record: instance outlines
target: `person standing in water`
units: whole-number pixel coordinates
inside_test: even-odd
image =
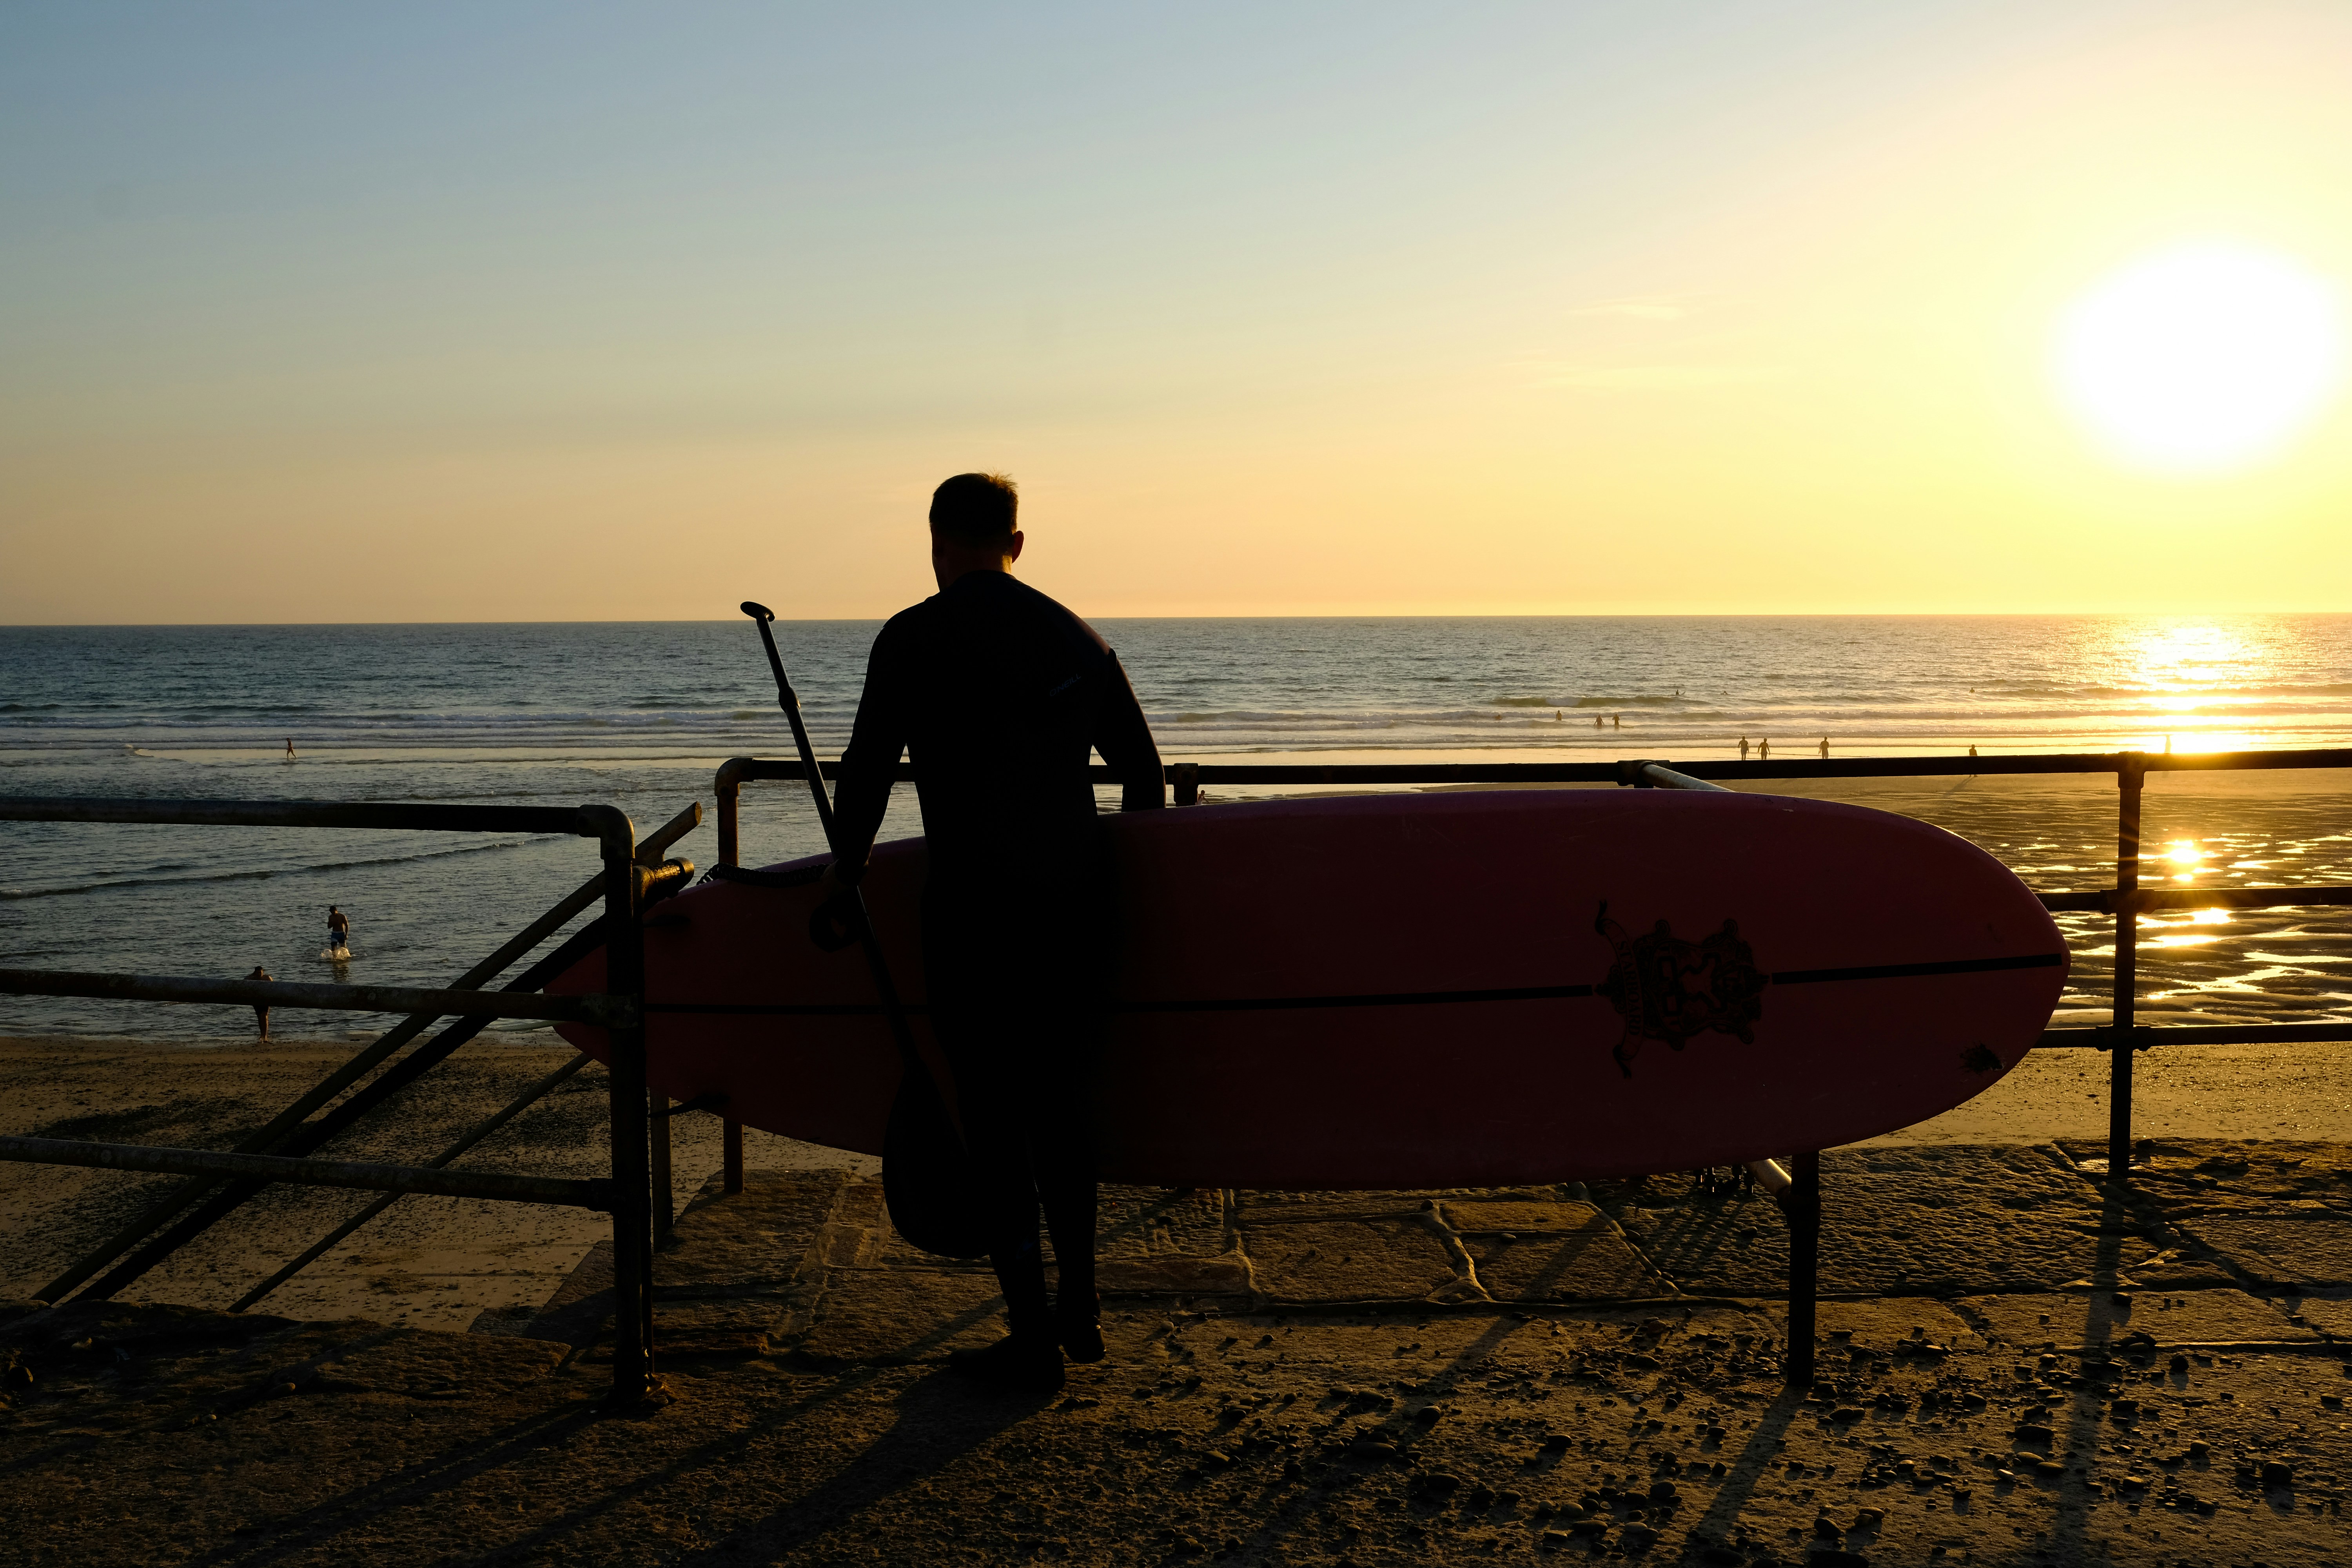
[[[1748,739],[1744,734],[1739,738],[1738,746],[1740,761],[1744,762],[1748,761],[1750,748]]]
[[[1827,737],[1823,736],[1819,744],[1819,755],[1823,760],[1827,760],[1830,753],[1830,746]]]
[[[348,949],[350,924],[348,919],[337,906],[331,905],[327,920],[329,936],[328,944],[330,949]]]
[[[1049,1392],[1064,1383],[1064,1353],[1081,1363],[1103,1358],[1094,1266],[1097,1180],[1087,1121],[1089,1079],[1117,950],[1108,864],[1102,852],[1087,758],[1097,751],[1120,783],[1123,810],[1164,806],[1162,763],[1118,658],[1086,621],[1010,574],[1024,548],[1015,486],[1002,475],[972,473],[950,477],[935,490],[928,517],[936,595],[893,617],[877,637],[835,796],[841,857],[825,873],[828,893],[861,879],[902,752],[912,754],[929,857],[920,921],[931,1017],[950,1067],[1010,1331],[994,1346],[950,1358],[953,1369],[1002,1386]],[[1059,1269],[1058,1298],[1048,1299],[1037,1232],[1041,1206]]]
[[[257,1040],[266,1042],[270,1038],[269,1026],[270,1007],[266,1005],[256,1004],[253,1008],[257,1019]],[[257,965],[246,978],[250,981],[268,982],[274,978],[262,966]]]
[[[1758,761],[1769,761],[1770,753],[1769,738],[1760,738],[1758,743]]]

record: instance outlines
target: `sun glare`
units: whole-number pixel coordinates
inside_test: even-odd
[[[2052,358],[2054,378],[2066,405],[2102,443],[2132,466],[2184,473],[2223,471],[2252,463],[2287,445],[2322,413],[2342,382],[2346,327],[2335,288],[2286,256],[2241,245],[2213,242],[2179,246],[2144,258],[2100,283],[2068,310],[2058,324]]]

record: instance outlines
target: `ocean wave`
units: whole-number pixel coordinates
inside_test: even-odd
[[[302,876],[318,873],[376,868],[470,855],[499,852],[525,847],[532,840],[520,839],[465,846],[421,853],[287,866],[205,872],[185,877],[142,876],[76,885],[29,889],[0,889],[0,901],[77,896],[141,888],[188,886]]]

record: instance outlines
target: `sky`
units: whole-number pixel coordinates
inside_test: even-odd
[[[754,596],[788,617],[882,616],[930,592],[922,512],[939,479],[985,468],[1021,484],[1027,579],[1088,616],[2336,610],[2352,607],[2352,417],[2338,396],[2274,452],[2227,472],[2179,474],[2124,463],[2068,411],[2049,368],[2056,324],[2100,281],[2164,247],[2218,240],[2281,255],[2331,289],[2352,278],[2352,5],[2145,0],[1641,0],[1637,3],[1246,5],[88,4],[0,9],[0,623],[713,619]]]

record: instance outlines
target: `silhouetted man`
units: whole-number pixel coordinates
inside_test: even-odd
[[[890,619],[876,639],[851,742],[842,759],[836,801],[843,858],[829,878],[856,882],[882,821],[895,766],[904,751],[913,761],[929,861],[921,917],[930,1016],[950,1065],[1009,1321],[1004,1341],[956,1360],[958,1369],[1006,1385],[1050,1390],[1063,1382],[1063,1352],[1083,1363],[1103,1356],[1094,1282],[1095,1165],[1086,1124],[1087,1079],[1118,945],[1088,763],[1097,751],[1120,780],[1124,810],[1163,805],[1161,763],[1118,658],[1083,619],[1009,575],[1023,549],[1014,485],[1001,475],[960,474],[938,487],[929,510],[931,559],[940,593]],[[1059,1268],[1058,1300],[1049,1302],[1037,1239],[1041,1204]]]

